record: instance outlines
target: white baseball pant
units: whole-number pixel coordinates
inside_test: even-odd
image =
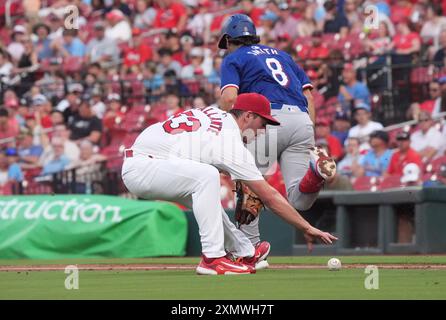
[[[294,109],[284,109],[280,110],[272,110],[272,114],[282,124],[279,126],[267,126],[266,135],[273,136],[277,136],[277,158],[279,162],[287,193],[289,203],[298,210],[309,210],[317,198],[320,192],[312,193],[301,193],[299,189],[300,182],[309,168],[310,158],[309,149],[314,146],[315,142],[314,137],[314,126],[308,114]],[[248,225],[241,226],[241,229],[251,241],[254,244],[260,241],[259,222],[259,218],[257,218]],[[276,135],[269,134],[269,130],[278,130]]]
[[[217,169],[211,165],[185,159],[155,159],[133,152],[133,156],[125,159],[122,170],[123,181],[130,192],[143,199],[172,201],[192,209],[199,228],[199,232],[202,246],[202,252],[206,257],[213,258],[221,257],[226,255],[225,249],[238,257],[254,256],[255,250],[249,239],[232,223],[221,205],[220,192],[220,175]]]

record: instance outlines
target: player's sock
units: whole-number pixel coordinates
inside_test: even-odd
[[[299,187],[299,191],[302,193],[315,193],[320,191],[323,186],[325,181],[323,178],[316,174],[316,173],[310,164],[310,168],[307,171],[305,175],[300,182]]]

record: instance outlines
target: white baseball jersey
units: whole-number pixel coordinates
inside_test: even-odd
[[[137,138],[132,148],[135,152],[150,155],[156,158],[167,159],[178,158],[191,160],[212,165],[218,169],[229,173],[234,180],[263,180],[263,177],[256,166],[254,158],[247,148],[243,144],[239,128],[233,116],[219,109],[212,107],[201,109],[193,109],[171,117],[164,122],[155,124],[145,129]]]

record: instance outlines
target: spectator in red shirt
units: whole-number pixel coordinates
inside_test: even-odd
[[[434,116],[440,112],[442,98],[441,97],[442,93],[441,92],[440,83],[437,81],[433,81],[429,83],[429,93],[430,99],[426,100],[421,103],[416,102],[412,103],[410,107],[407,112],[407,117],[417,120],[421,111],[425,111]]]
[[[8,110],[4,108],[0,108],[0,144],[1,145],[3,141],[1,141],[1,140],[5,139],[12,138],[18,135],[19,131],[18,127],[14,126],[12,126],[9,118],[9,114]]]
[[[124,63],[126,67],[131,67],[131,66],[143,64],[147,61],[151,60],[153,55],[151,47],[146,44],[142,39],[141,34],[142,36],[142,31],[137,28],[133,28],[132,33],[133,37],[130,45],[124,52]]]
[[[342,157],[343,153],[343,149],[339,141],[336,137],[331,134],[330,122],[326,119],[321,118],[316,121],[316,139],[325,139],[327,143],[331,156],[337,161]]]
[[[420,36],[417,32],[413,32],[410,27],[408,19],[404,19],[397,24],[397,30],[396,34],[393,38],[392,44],[391,45],[394,49],[396,54],[403,55],[408,55],[419,52],[421,48],[421,41]]]
[[[412,10],[412,5],[409,1],[405,0],[398,0],[391,8],[391,21],[395,24],[396,24],[406,19],[411,16]]]
[[[397,24],[397,28],[396,34],[393,39],[391,44],[391,48],[393,48],[394,52],[392,56],[392,64],[406,65],[402,68],[396,69],[393,75],[393,81],[408,81],[410,75],[411,67],[406,67],[411,64],[413,59],[413,55],[419,53],[421,49],[421,39],[418,33],[411,30],[413,25],[409,26],[409,22],[408,18],[401,21]]]
[[[157,2],[160,7],[157,13],[155,20],[154,27],[159,28],[163,28],[172,29],[176,28],[176,31],[179,32],[183,31],[186,25],[187,21],[187,14],[185,6],[181,2],[174,0],[158,0]]]
[[[180,36],[177,32],[173,31],[169,31],[166,35],[166,41],[162,47],[167,49],[171,51],[172,53],[172,59],[176,61],[182,65],[183,66],[187,65],[189,63],[187,57],[188,50],[184,50],[183,44],[180,38]],[[189,34],[185,34],[186,37]],[[193,43],[193,39],[192,37],[192,41]]]
[[[403,175],[403,169],[406,165],[410,163],[414,163],[421,167],[422,167],[422,163],[420,155],[416,151],[410,147],[411,142],[410,137],[410,133],[403,131],[398,134],[397,137],[398,150],[394,152],[391,158],[389,166],[387,172],[383,175],[387,176],[390,175]]]
[[[52,126],[51,115],[52,107],[51,103],[44,95],[41,94],[35,95],[32,100],[32,105],[35,109],[35,111],[39,114],[40,124],[43,128],[51,128]]]
[[[328,58],[330,51],[327,47],[327,46],[323,44],[322,37],[322,32],[320,31],[315,31],[312,36],[313,38],[311,47],[308,49],[306,57],[303,59],[308,60],[310,60],[306,62],[311,66],[320,66],[323,60]]]
[[[125,113],[121,111],[121,98],[119,94],[115,93],[110,93],[107,97],[107,103],[108,109],[103,117],[102,121],[104,128],[109,130],[115,128],[119,127],[119,125],[123,120],[125,116]]]
[[[254,0],[242,0],[240,4],[241,4],[242,8],[242,12],[241,13],[248,15],[252,20],[256,27],[260,25],[260,19],[263,14],[263,10],[262,9],[257,7],[253,4]]]

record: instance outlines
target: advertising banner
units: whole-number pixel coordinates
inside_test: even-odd
[[[0,259],[18,259],[22,258],[43,259],[117,257],[185,256],[187,233],[187,220],[183,211],[174,205],[166,202],[140,201],[105,195],[38,195],[34,196],[0,196]]]

